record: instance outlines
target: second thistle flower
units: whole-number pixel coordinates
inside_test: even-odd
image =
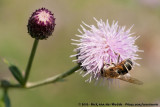
[[[93,25],[88,25],[84,23],[83,24],[91,30],[88,30],[86,29],[81,25],[83,31],[78,31],[82,34],[76,36],[80,37],[80,39],[79,40],[71,39],[77,43],[72,43],[78,47],[75,49],[77,52],[77,54],[71,56],[75,56],[78,58],[77,59],[73,61],[79,62],[78,63],[85,72],[83,76],[90,74],[90,78],[88,80],[89,82],[94,78],[98,79],[102,77],[101,74],[101,70],[103,67],[104,62],[107,64],[116,63],[119,55],[120,55],[120,62],[128,58],[131,58],[135,64],[138,64],[134,62],[136,59],[140,59],[136,53],[140,51],[136,45],[135,46],[135,41],[138,37],[133,36],[132,37],[133,33],[130,33],[130,31],[132,27],[126,30],[125,31],[125,26],[122,27],[118,25],[118,22],[114,22],[114,20],[111,26],[108,21],[104,22],[101,20],[99,21],[95,19],[95,20],[97,23],[97,27]]]

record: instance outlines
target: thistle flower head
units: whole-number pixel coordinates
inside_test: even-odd
[[[34,12],[33,13],[30,18],[29,17],[27,28],[28,26],[28,32],[31,36],[32,37],[38,39],[45,39],[52,35],[53,30],[54,32],[55,23],[55,19],[53,15],[50,10],[43,8],[41,8],[39,9]]]
[[[78,47],[75,49],[77,52],[77,54],[71,56],[71,57],[75,56],[78,58],[77,59],[73,61],[79,62],[78,63],[85,72],[83,76],[85,76],[88,74],[90,74],[89,82],[93,78],[94,78],[98,79],[102,77],[100,73],[101,73],[101,69],[103,68],[105,62],[106,64],[117,63],[118,56],[120,55],[120,62],[125,59],[130,58],[134,61],[137,59],[139,59],[137,54],[135,53],[139,51],[140,51],[136,45],[135,46],[135,41],[138,37],[133,36],[132,37],[133,33],[130,33],[130,31],[132,27],[126,30],[125,31],[125,26],[119,26],[118,23],[113,21],[112,25],[109,25],[108,19],[105,23],[101,20],[99,21],[94,18],[97,23],[97,27],[93,25],[88,25],[83,22],[84,25],[90,29],[88,30],[86,29],[81,25],[83,31],[78,31],[82,34],[76,36],[80,37],[80,39],[79,40],[71,39],[77,43],[72,43]]]

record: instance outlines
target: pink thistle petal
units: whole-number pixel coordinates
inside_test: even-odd
[[[77,53],[76,54],[71,56],[72,57],[76,56],[77,57],[77,61],[85,72],[85,74],[83,74],[83,77],[89,74],[90,74],[90,78],[87,81],[91,82],[92,79],[100,80],[98,79],[103,78],[100,74],[101,74],[101,70],[103,66],[104,62],[108,64],[112,63],[117,63],[118,53],[120,56],[120,61],[124,60],[125,59],[130,58],[135,62],[134,64],[138,65],[135,61],[136,59],[140,59],[136,53],[137,52],[141,52],[135,44],[135,40],[140,37],[131,36],[135,33],[130,33],[131,30],[133,26],[132,25],[129,29],[125,30],[126,28],[127,27],[123,26],[122,27],[118,25],[118,20],[116,23],[114,20],[111,26],[108,21],[104,22],[102,20],[98,21],[98,20],[94,18],[94,19],[97,23],[97,27],[93,25],[87,25],[86,23],[82,22],[85,26],[84,28],[81,24],[82,31],[78,29],[78,30],[80,33],[79,35],[75,35],[81,39],[77,40],[73,39],[71,40],[77,43],[72,43],[72,44],[77,46],[76,51],[77,49]],[[90,30],[85,29],[85,27],[89,28]]]

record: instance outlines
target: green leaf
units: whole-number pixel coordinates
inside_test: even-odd
[[[4,62],[9,66],[9,69],[16,80],[21,84],[25,83],[24,82],[24,80],[20,70],[19,71],[18,67],[12,64],[8,61],[5,59],[4,58]]]

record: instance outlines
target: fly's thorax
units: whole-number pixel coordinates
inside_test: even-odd
[[[108,65],[110,66],[105,65],[102,70],[101,73],[101,74],[103,77],[112,78],[116,78],[120,75],[116,72],[115,71],[115,66],[113,65]]]
[[[107,73],[106,71],[106,76],[109,78],[117,78],[119,75],[114,68],[111,68]]]
[[[124,75],[123,70],[124,69],[116,69],[116,71],[114,72],[116,72],[120,75]]]

